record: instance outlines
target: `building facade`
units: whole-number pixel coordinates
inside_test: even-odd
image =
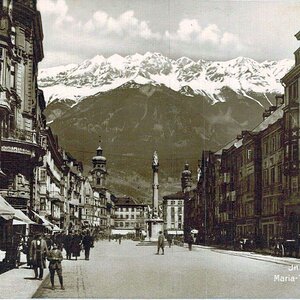
[[[163,197],[163,210],[164,230],[165,234],[170,235],[179,235],[183,234],[184,224],[184,193],[180,191],[174,194],[167,195]]]
[[[130,234],[139,237],[144,233],[146,228],[145,219],[146,210],[147,206],[144,204],[138,203],[130,197],[116,197],[114,203],[115,201],[115,208],[114,229],[112,230],[112,234],[119,234],[123,235]]]
[[[1,171],[0,192],[13,206],[27,212],[28,207],[33,207],[34,198],[33,191],[35,170],[42,162],[42,157],[45,153],[42,144],[41,132],[45,124],[42,114],[45,105],[42,93],[38,88],[37,84],[38,64],[43,58],[43,34],[40,14],[36,8],[36,1],[8,1],[2,1],[1,7],[0,28],[0,124],[0,153]]]
[[[257,127],[250,131],[244,131],[233,140],[217,152],[203,152],[202,157],[201,170],[195,195],[192,199],[194,216],[190,211],[186,217],[192,220],[201,219],[200,224],[192,224],[201,232],[201,223],[205,225],[205,230],[208,242],[227,243],[233,243],[241,237],[253,238],[261,246],[269,246],[272,239],[279,237],[297,240],[300,233],[300,199],[299,182],[300,178],[299,169],[299,83],[300,73],[299,48],[295,53],[295,66],[281,79],[285,89],[284,95],[276,96],[276,105],[272,106],[264,112],[262,121]],[[296,38],[300,40],[300,33],[296,33]]]

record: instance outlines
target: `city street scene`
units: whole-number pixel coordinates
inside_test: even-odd
[[[300,278],[300,29],[300,1],[215,1],[135,0],[129,1],[109,0],[1,0],[0,10],[0,299],[56,298],[143,299],[298,298]]]

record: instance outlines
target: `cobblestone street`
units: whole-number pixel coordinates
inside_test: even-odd
[[[65,290],[60,290],[58,280],[56,276],[56,288],[53,292],[50,288],[49,278],[46,279],[34,297],[39,298],[219,298],[298,298],[298,282],[285,281],[285,282],[274,281],[274,276],[279,275],[288,278],[295,276],[299,277],[300,271],[288,271],[291,265],[297,265],[298,260],[290,258],[277,258],[242,252],[225,251],[195,246],[190,253],[186,248],[174,246],[165,250],[165,255],[154,255],[156,251],[156,246],[136,246],[136,242],[124,241],[120,245],[114,241],[99,241],[91,253],[91,260],[85,261],[82,256],[78,261],[63,261]]]

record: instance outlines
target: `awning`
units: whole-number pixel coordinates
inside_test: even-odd
[[[42,221],[42,225],[51,230],[53,229],[55,225],[46,219],[45,217],[41,216],[32,210],[31,210],[33,214],[37,217]]]
[[[19,209],[15,209],[15,213],[13,221],[13,225],[22,225],[37,224],[34,222]]]
[[[167,234],[172,235],[182,235],[185,233],[181,230],[167,230]]]
[[[128,230],[124,229],[125,230],[119,229],[112,229],[112,230],[111,234],[113,235],[117,234],[120,235],[133,234],[131,233],[135,234],[136,231],[133,229],[126,229]]]
[[[0,197],[0,216],[7,220],[12,219],[15,214],[15,210],[16,211],[1,195]]]
[[[60,232],[63,230],[60,228],[56,225],[55,224],[52,230],[52,231],[56,232]]]

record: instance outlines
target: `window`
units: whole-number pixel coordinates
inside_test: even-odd
[[[284,137],[283,133],[280,133],[279,140],[279,148],[283,147],[284,141]]]
[[[40,181],[44,181],[42,182],[46,181],[46,170],[45,169],[41,169],[40,172]]]
[[[297,99],[298,97],[298,82],[297,80],[289,86],[289,100],[292,101]]]
[[[275,169],[273,166],[270,171],[270,183],[273,184],[275,183]]]
[[[291,160],[298,160],[298,145],[296,144],[292,144],[291,147]]]
[[[264,186],[268,186],[269,184],[269,177],[268,179],[269,175],[269,170],[267,169],[264,170],[263,178],[263,182]]]
[[[292,181],[292,192],[294,193],[298,192],[298,185],[297,178],[293,178]]]
[[[247,159],[248,161],[252,161],[253,159],[253,150],[251,149],[247,149]]]
[[[277,168],[278,172],[278,183],[280,183],[281,185],[282,181],[282,166],[280,163],[280,166],[279,164]]]
[[[267,140],[264,144],[264,154],[267,155],[268,153],[268,142]]]
[[[97,178],[97,185],[101,184],[100,183],[100,178]]]

